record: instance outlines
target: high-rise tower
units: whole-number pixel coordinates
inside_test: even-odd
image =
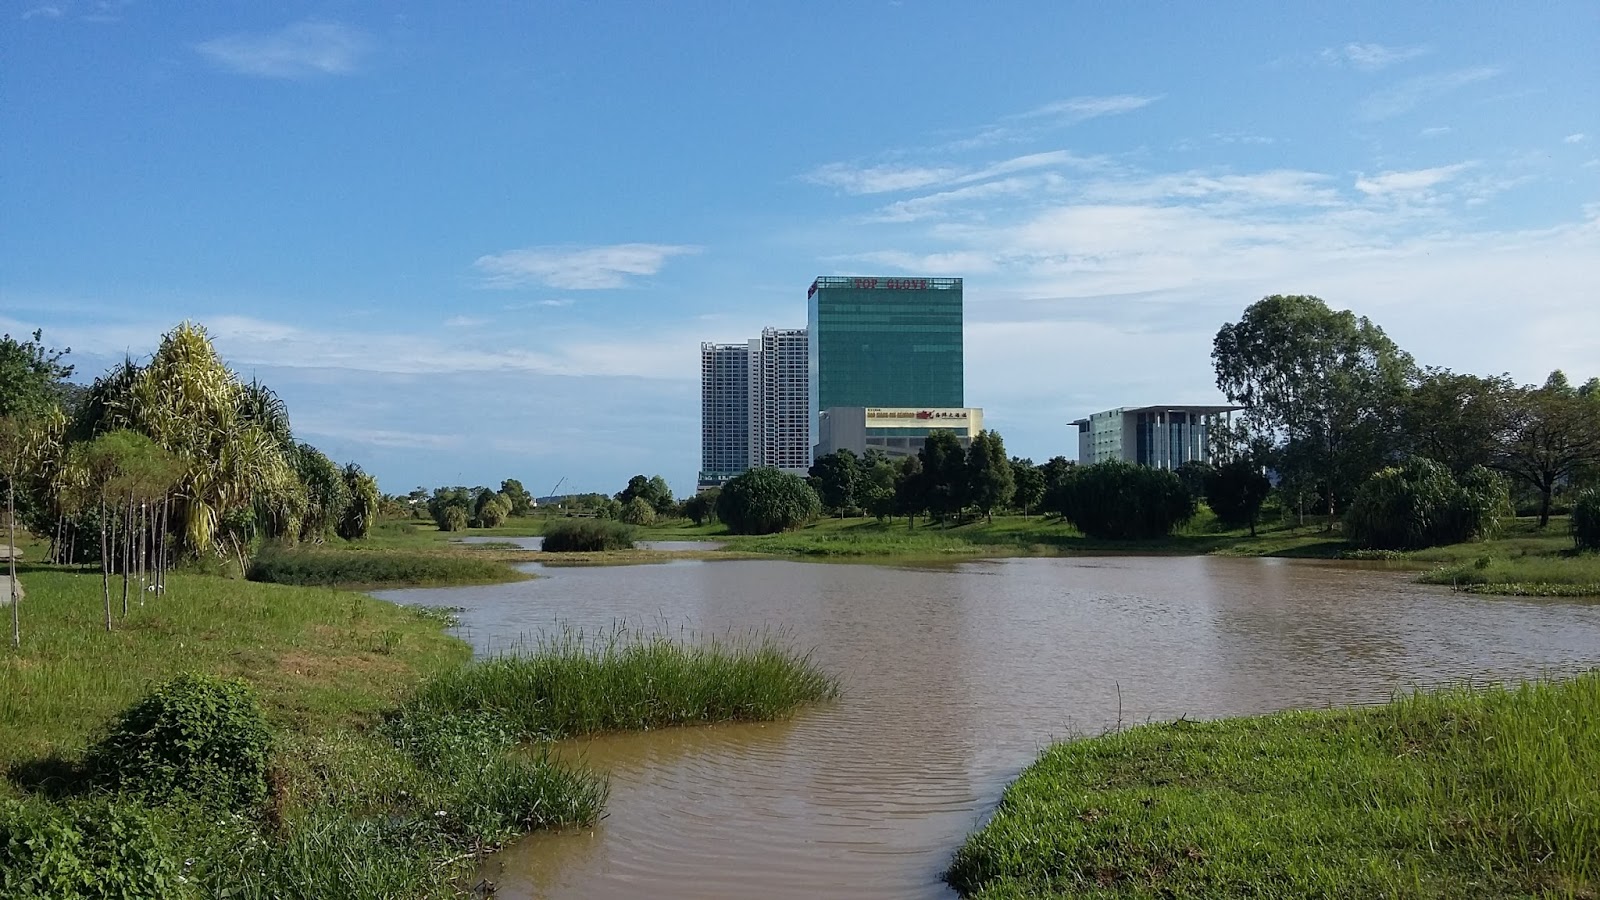
[[[765,328],[759,341],[759,351],[752,354],[750,438],[751,467],[772,467],[803,475],[810,469],[811,452],[808,375],[808,335],[806,329],[783,329]]]
[[[748,469],[750,456],[752,349],[749,342],[733,344],[702,343],[702,458],[699,482],[700,486],[714,486]]]
[[[808,291],[810,428],[816,429],[819,413],[832,407],[962,408],[964,404],[963,317],[963,284],[961,278],[925,278],[819,276]]]

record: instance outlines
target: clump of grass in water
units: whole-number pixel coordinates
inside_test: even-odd
[[[1422,575],[1419,579],[1425,583],[1449,585],[1459,590],[1480,593],[1534,596],[1585,596],[1600,595],[1600,554],[1571,552],[1563,554],[1526,554],[1509,557],[1482,555],[1472,561],[1438,568]]]
[[[838,682],[815,665],[807,654],[799,653],[770,635],[714,636],[680,643],[661,633],[643,634],[623,627],[592,636],[571,629],[537,639],[525,652],[505,655],[435,676],[420,690],[408,710],[412,714],[484,713],[499,717],[523,740],[550,740],[585,734],[731,721],[763,721],[784,717],[803,704],[834,699],[838,692]]]
[[[433,585],[491,583],[512,580],[521,577],[516,571],[496,561],[460,555],[382,550],[342,550],[298,548],[264,550],[254,558],[247,573],[247,580],[301,586],[376,585]]]
[[[571,519],[553,522],[544,529],[541,549],[546,552],[598,552],[612,550],[634,549],[634,532],[630,526],[616,521],[593,519]]]
[[[1460,687],[1401,697],[1386,706],[1147,726],[1053,746],[1007,790],[993,819],[958,851],[946,879],[966,896],[989,898],[1068,894],[1090,897],[1243,896],[1447,897],[1534,896],[1592,897],[1600,884],[1600,671],[1573,679],[1503,688]]]

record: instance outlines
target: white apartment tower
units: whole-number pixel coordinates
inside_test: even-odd
[[[752,348],[759,346],[759,350],[752,353],[750,436],[750,467],[772,467],[802,475],[806,474],[811,464],[807,330],[765,328],[759,341],[751,341]]]
[[[765,328],[760,338],[733,344],[702,343],[702,459],[698,485],[701,490],[716,487],[749,468],[774,467],[804,476],[811,464],[807,330]]]
[[[733,344],[701,343],[702,377],[702,457],[699,484],[703,487],[715,486],[748,469],[750,456],[751,412],[752,342]]]

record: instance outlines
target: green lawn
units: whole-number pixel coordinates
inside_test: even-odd
[[[1279,714],[1256,718],[1152,725],[1053,746],[1007,790],[994,817],[958,851],[946,878],[966,896],[983,898],[1332,897],[1336,898],[1600,897],[1600,672],[1569,681],[1499,689],[1455,689],[1403,697],[1383,707]]]

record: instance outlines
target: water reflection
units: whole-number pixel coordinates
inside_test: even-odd
[[[1600,606],[1473,597],[1412,584],[1403,574],[1285,560],[1120,557],[1088,559],[1006,559],[923,570],[744,560],[618,568],[545,570],[543,580],[463,589],[392,592],[394,600],[466,607],[464,631],[482,652],[563,623],[592,630],[623,622],[701,630],[780,629],[843,679],[845,698],[786,723],[615,736],[570,747],[613,778],[610,816],[591,832],[535,836],[498,856],[490,867],[504,897],[951,897],[937,878],[957,844],[990,810],[1004,785],[1050,740],[1153,719],[1247,714],[1288,707],[1373,702],[1407,687],[1458,678],[1523,676],[1585,668],[1600,659]]]

